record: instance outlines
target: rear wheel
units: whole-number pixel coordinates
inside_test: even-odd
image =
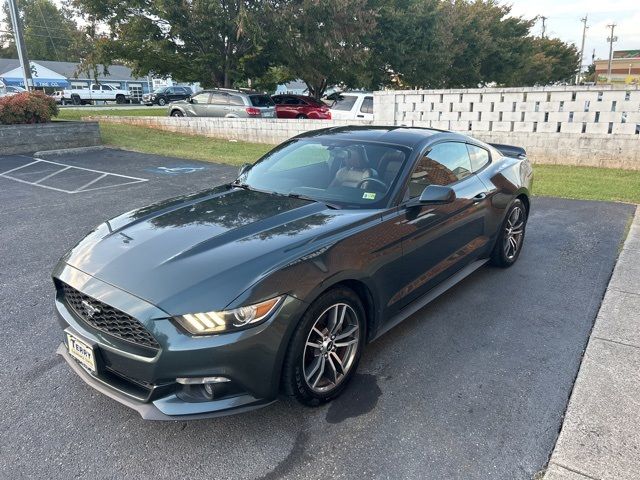
[[[283,386],[286,393],[293,396],[300,402],[309,406],[317,406],[338,396],[344,389],[356,370],[364,343],[365,335],[365,312],[359,297],[351,290],[344,288],[338,288],[327,292],[314,302],[303,316],[293,336],[285,359],[283,375]]]
[[[527,213],[526,208],[521,200],[516,199],[509,209],[503,223],[491,256],[491,263],[497,266],[505,268],[514,264],[517,260],[520,254],[524,240],[527,218]]]
[[[307,118],[304,114],[300,114],[295,117],[298,119],[305,119]]]

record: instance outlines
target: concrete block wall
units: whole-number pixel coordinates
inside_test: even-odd
[[[330,121],[287,119],[259,119],[237,118],[183,117],[114,117],[86,117],[87,120],[99,120],[99,122],[135,125],[192,135],[202,135],[217,138],[257,143],[278,144],[292,137],[305,132],[318,129],[358,124],[365,125],[373,123],[369,121],[328,120]]]
[[[636,86],[625,89],[598,86],[582,87],[553,87],[528,88],[386,91],[374,92],[374,122],[378,124],[415,126],[457,131],[482,139],[522,146],[534,162],[615,167],[640,170],[640,89]]]
[[[15,125],[0,125],[0,154],[18,154],[66,148],[96,146],[101,144],[99,126],[97,122],[75,122],[59,121],[50,123]]]

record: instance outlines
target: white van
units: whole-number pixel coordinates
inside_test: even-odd
[[[357,120],[373,120],[373,93],[369,92],[345,92],[340,94],[334,104],[330,107],[332,119]]]

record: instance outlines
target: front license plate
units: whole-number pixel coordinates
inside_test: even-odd
[[[67,332],[67,341],[69,354],[80,362],[82,366],[91,371],[91,373],[96,373],[95,357],[93,348],[85,342]]]

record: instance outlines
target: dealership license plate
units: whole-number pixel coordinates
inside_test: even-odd
[[[71,334],[67,332],[67,339],[68,351],[71,356],[80,362],[81,365],[93,373],[96,373],[95,355],[92,347],[83,341]]]
[[[274,113],[272,112],[264,112],[263,115],[265,118],[272,117],[274,116]]]

